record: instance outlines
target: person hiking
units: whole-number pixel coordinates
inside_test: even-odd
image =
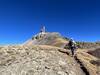
[[[69,41],[68,46],[71,51],[72,56],[76,55],[75,54],[76,46],[76,42],[71,38]]]

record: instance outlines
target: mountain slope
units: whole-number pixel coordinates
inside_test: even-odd
[[[95,50],[91,53],[91,49],[89,52],[89,50],[85,48],[86,49],[81,49],[81,48],[76,51],[76,55],[73,57],[71,57],[71,53],[70,50],[66,49],[65,51],[64,46],[69,42],[66,40],[58,33],[52,32],[54,33],[42,32],[44,33],[40,33],[34,36],[23,44],[18,46],[10,46],[0,47],[0,75],[100,75],[100,59],[93,56],[97,56],[100,49],[100,48]],[[84,45],[85,46],[88,44]]]
[[[59,52],[59,50],[63,50],[63,49],[55,47],[47,46],[41,45],[43,46],[14,46],[2,47],[0,50],[0,75],[85,75],[83,71],[81,70],[79,65],[77,64],[75,60],[66,54]]]
[[[61,36],[59,33],[53,32],[54,33],[50,33],[40,34],[40,33],[34,36],[23,44],[27,46],[34,45],[49,45],[53,46],[62,47],[69,42],[67,41],[63,38]],[[40,38],[40,36],[41,36],[41,37]]]

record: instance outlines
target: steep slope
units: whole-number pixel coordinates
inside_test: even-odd
[[[62,38],[60,34],[55,32],[51,32],[53,33],[46,33],[42,34],[40,33],[34,36],[23,44],[27,46],[34,45],[50,45],[60,47],[64,47],[65,44],[69,42],[67,41],[63,38]]]
[[[47,46],[41,45],[43,46],[21,46],[23,47],[19,46],[12,46],[4,47],[0,48],[0,75],[85,75],[82,70],[81,70],[79,65],[77,64],[75,60],[66,54],[58,51],[61,50],[63,51],[63,49],[55,47]]]

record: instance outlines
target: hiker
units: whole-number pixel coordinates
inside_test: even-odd
[[[71,38],[68,44],[69,49],[71,50],[72,56],[74,56],[76,48],[76,42]]]

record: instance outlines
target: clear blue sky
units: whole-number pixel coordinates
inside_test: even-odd
[[[45,24],[47,31],[52,32],[59,32],[64,36],[71,37],[75,39],[75,40],[84,41],[93,41],[100,40],[100,0],[0,0],[0,44],[6,44],[21,43],[30,38],[35,34],[39,32],[40,30],[41,24]]]

